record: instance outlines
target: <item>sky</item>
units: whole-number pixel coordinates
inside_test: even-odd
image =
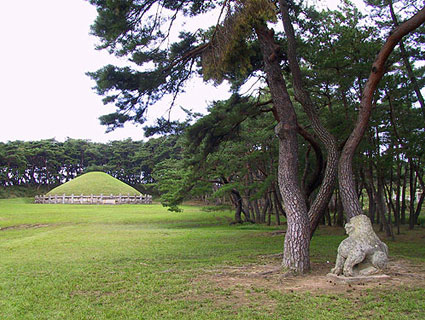
[[[18,1],[2,1],[0,5],[0,37],[1,41],[0,56],[0,141],[5,142],[15,140],[36,140],[53,138],[62,141],[69,137],[101,142],[131,138],[138,141],[143,138],[142,127],[129,124],[110,133],[105,133],[107,127],[100,125],[99,116],[116,111],[114,106],[105,106],[93,89],[95,83],[84,73],[97,70],[105,65],[119,63],[106,52],[95,50],[96,37],[89,35],[91,25],[96,17],[96,8],[83,0],[22,0]],[[212,101],[229,95],[225,89],[203,86],[199,80],[190,82],[186,89],[187,93],[178,98],[176,106],[182,105],[186,108],[201,111]],[[147,115],[152,123],[156,117],[166,114],[169,104],[165,101],[149,111]],[[177,106],[172,112],[177,116],[180,110]]]
[[[114,106],[105,106],[92,88],[96,85],[85,73],[89,71],[95,71],[107,64],[123,63],[104,51],[94,50],[97,39],[89,34],[91,25],[96,17],[96,8],[84,0],[17,0],[13,1],[2,1],[0,7],[0,142],[18,140],[28,141],[54,138],[59,141],[64,141],[67,137],[103,142],[130,138],[134,140],[143,139],[142,127],[129,124],[110,133],[106,133],[106,127],[99,124],[99,116],[116,111]],[[226,86],[216,87],[203,84],[201,80],[193,80],[186,88],[186,93],[179,97],[171,116],[177,117],[181,114],[178,105],[202,113],[213,100],[223,99],[229,96]],[[163,101],[147,112],[147,116],[150,124],[159,116],[165,115],[169,105],[167,101]]]

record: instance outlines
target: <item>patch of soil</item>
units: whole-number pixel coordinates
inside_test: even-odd
[[[13,230],[18,229],[16,230],[24,229],[39,228],[46,227],[50,226],[47,224],[20,224],[22,225],[18,225],[0,228],[0,231]]]
[[[377,281],[350,283],[343,283],[332,280],[326,276],[334,265],[331,263],[313,263],[311,272],[305,275],[297,276],[290,274],[285,274],[280,266],[281,258],[277,258],[278,255],[268,256],[269,262],[262,264],[252,264],[238,267],[224,266],[217,270],[212,270],[208,271],[194,280],[194,283],[207,283],[217,290],[229,293],[224,300],[237,300],[239,304],[252,302],[252,297],[258,297],[265,296],[267,292],[274,291],[282,293],[310,292],[313,294],[333,294],[344,295],[348,297],[356,297],[365,294],[366,289],[373,288],[379,288],[383,289],[390,288],[394,289],[399,286],[404,286],[425,287],[425,265],[414,264],[408,261],[398,259],[396,260],[390,260],[389,265],[385,273],[390,278]],[[220,298],[214,297],[215,301],[220,302]],[[270,262],[271,257],[274,261]]]

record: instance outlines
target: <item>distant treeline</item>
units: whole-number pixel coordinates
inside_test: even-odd
[[[173,139],[164,137],[156,139],[151,139],[147,142],[127,140],[121,141],[114,141],[107,143],[99,143],[78,139],[68,139],[64,142],[59,142],[53,139],[34,141],[12,141],[5,143],[0,143],[0,186],[6,187],[21,186],[49,189],[71,179],[84,172],[97,170],[105,172],[132,186],[137,186],[153,183],[152,173],[154,164],[164,157],[169,158],[174,144]]]

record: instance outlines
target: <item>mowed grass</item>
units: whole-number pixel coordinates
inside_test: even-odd
[[[0,319],[297,319],[368,319],[373,318],[396,319],[418,319],[424,316],[425,302],[425,291],[422,287],[403,286],[395,292],[390,288],[371,291],[355,299],[343,294],[299,292],[285,292],[252,284],[249,289],[219,287],[208,279],[221,276],[219,270],[269,262],[265,257],[282,252],[283,235],[275,235],[278,228],[254,225],[230,226],[232,213],[227,211],[206,212],[195,206],[184,206],[182,213],[173,213],[158,205],[89,206],[85,205],[36,205],[25,199],[0,200]],[[316,263],[334,261],[338,244],[344,237],[342,229],[330,233],[320,229],[313,240],[311,248],[312,261]],[[389,243],[391,250],[416,263],[425,263],[424,248],[416,240],[411,243],[401,242]]]
[[[134,196],[140,194],[140,192],[123,182],[103,172],[90,172],[77,177],[72,180],[57,187],[48,192],[47,195],[82,195],[101,195],[99,194],[108,195],[118,195],[120,194],[125,195],[129,194]]]

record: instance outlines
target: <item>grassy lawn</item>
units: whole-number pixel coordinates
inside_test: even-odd
[[[254,225],[230,226],[231,212],[221,211],[206,212],[195,206],[185,206],[182,213],[173,213],[158,205],[91,206],[79,205],[36,205],[25,199],[0,200],[0,319],[268,319],[419,319],[425,317],[425,288],[419,283],[399,283],[397,289],[384,283],[372,288],[349,287],[337,285],[338,291],[325,287],[314,290],[294,288],[299,278],[287,280],[275,274],[268,276],[254,276],[253,270],[279,265],[284,235],[278,232],[281,228]],[[326,266],[332,267],[339,242],[345,237],[342,229],[320,228],[313,240],[311,250],[314,271],[308,276],[314,283],[318,276],[326,274]],[[392,256],[422,268],[425,264],[424,228],[388,244]]]

